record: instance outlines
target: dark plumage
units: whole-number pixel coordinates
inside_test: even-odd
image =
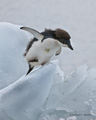
[[[40,33],[45,36],[44,37],[42,40],[43,41],[47,38],[53,38],[63,43],[66,43],[66,40],[70,40],[71,38],[71,37],[68,32],[59,28],[55,30],[47,29],[45,29],[45,31]],[[63,42],[62,40],[63,38]]]
[[[41,32],[42,36],[43,34],[45,38],[55,38],[56,40],[56,35],[54,30],[49,29],[45,29],[45,31]],[[43,37],[43,39],[44,39],[44,38]]]
[[[24,55],[25,57],[27,53],[34,42],[39,41],[35,38],[34,38],[32,39],[31,39],[28,43],[27,47],[25,51]]]
[[[68,32],[64,30],[58,28],[57,30],[56,28],[55,34],[57,39],[63,39],[67,40],[71,39],[71,38]]]

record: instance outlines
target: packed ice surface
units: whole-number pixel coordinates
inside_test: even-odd
[[[5,89],[0,90],[0,109],[4,111],[7,115],[8,116],[14,120],[22,120],[20,119],[27,120],[35,120],[38,115],[39,111],[40,113],[41,108],[43,105],[48,95],[52,85],[53,79],[55,74],[55,70],[56,66],[55,62],[51,63],[43,67],[33,71],[30,75],[21,77],[21,78],[12,84],[7,87],[3,88]],[[2,118],[4,117],[0,116],[0,120],[4,119]],[[5,119],[7,120],[7,118]]]
[[[27,76],[25,76],[26,72],[27,72],[28,68],[27,64],[23,57],[23,52],[24,54],[25,47],[30,37],[26,32],[20,30],[20,26],[7,23],[0,23],[0,38],[1,36],[0,43],[0,90],[0,120],[15,120],[19,119],[28,120],[34,119],[39,120],[88,120],[90,119],[95,120],[96,118],[96,68],[93,68],[89,69],[86,65],[82,65],[77,68],[72,74],[67,77],[65,77],[59,66],[59,62],[55,61],[49,63],[42,67],[38,68],[37,68],[31,73]]]
[[[69,120],[68,117],[75,116],[75,119],[80,120],[91,120],[89,119],[95,120],[96,118],[96,68],[88,69],[89,68],[85,65],[81,65],[83,66],[78,67],[76,71],[75,71],[69,76],[65,79],[65,81],[58,84],[53,85],[50,92],[47,100],[45,103],[44,107],[44,111],[41,113],[40,118],[39,120],[45,119],[46,120],[59,120],[61,116],[61,118],[67,119]],[[71,118],[69,119],[71,120]]]
[[[17,80],[19,77],[26,73],[28,68],[27,69],[27,64],[24,59],[23,55],[25,47],[28,41],[27,42],[27,38],[25,34],[23,33],[25,32],[20,31],[19,26],[14,25],[7,23],[0,23],[0,89],[1,89]]]

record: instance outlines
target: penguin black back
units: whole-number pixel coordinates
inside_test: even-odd
[[[55,38],[56,39],[55,31],[50,29],[44,29],[46,30],[40,33],[45,36],[47,38]]]

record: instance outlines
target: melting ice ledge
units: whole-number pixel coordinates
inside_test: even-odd
[[[20,26],[18,26],[6,23],[0,23],[0,38],[1,36],[0,43],[0,120],[96,120],[96,68],[88,69],[87,65],[83,65],[77,68],[72,74],[67,77],[64,77],[64,75],[59,66],[58,60],[52,61],[44,66],[39,68],[37,68],[27,76],[24,75],[23,74],[27,72],[27,65],[22,56],[25,46],[23,46],[27,43],[26,39],[28,39],[26,33],[19,30]],[[22,75],[24,76],[20,77]]]

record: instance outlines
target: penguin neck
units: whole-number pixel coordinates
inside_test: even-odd
[[[45,31],[40,33],[45,36],[44,37],[41,41],[42,41],[42,42],[48,38],[51,38],[56,39],[55,31],[49,30],[45,30]]]

